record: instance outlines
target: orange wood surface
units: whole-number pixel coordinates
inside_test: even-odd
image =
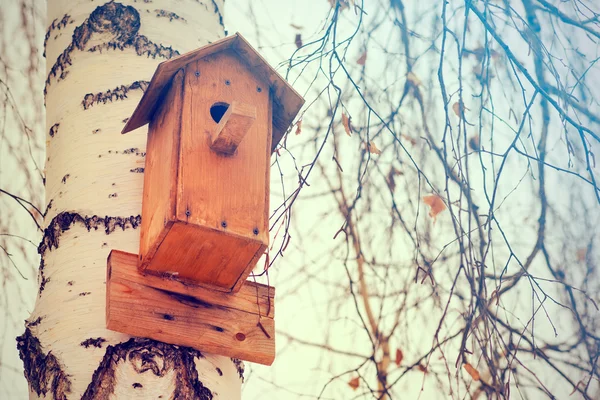
[[[234,155],[239,145],[248,132],[250,128],[256,119],[256,107],[252,105],[241,103],[237,101],[233,101],[217,125],[212,135],[210,148],[214,151],[228,155]]]
[[[177,172],[178,170],[180,143],[180,132],[184,73],[180,70],[176,75],[164,102],[150,125],[147,144],[144,177],[144,184],[142,204],[142,217],[140,243],[141,268],[145,268],[154,255],[158,247],[168,232],[175,218]]]
[[[263,88],[272,94],[273,112],[270,124],[272,128],[272,142],[271,151],[275,148],[288,129],[304,103],[303,99],[238,32],[228,37],[219,40],[200,48],[163,62],[159,65],[152,78],[149,86],[131,117],[124,127],[122,133],[126,133],[144,125],[152,119],[161,101],[166,87],[176,72],[187,65],[208,56],[227,50],[234,53],[247,69],[260,79],[268,83],[268,87]]]
[[[172,344],[188,346],[207,352],[269,365],[273,362],[275,355],[275,334],[274,319],[266,315],[259,317],[258,310],[264,310],[265,302],[274,303],[274,291],[264,286],[247,282],[238,293],[225,294],[198,287],[185,286],[179,283],[164,283],[168,279],[144,276],[137,271],[137,255],[116,251],[112,251],[108,259],[107,278],[106,321],[107,328],[113,330],[135,336],[146,337]],[[260,292],[258,303],[251,301],[253,292]],[[160,288],[149,285],[157,283],[161,284]]]
[[[211,285],[224,291],[232,291],[238,280],[244,281],[248,277],[242,275],[249,264],[252,268],[267,246],[258,241],[220,230],[212,229],[190,223],[175,222],[147,267],[146,271],[153,273],[175,273],[181,279]]]

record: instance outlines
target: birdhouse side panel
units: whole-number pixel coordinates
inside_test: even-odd
[[[176,218],[175,206],[177,190],[176,190],[180,143],[180,131],[183,85],[183,71],[179,71],[175,76],[170,87],[159,105],[156,113],[150,123],[147,143],[142,208],[142,218],[140,242],[140,268],[145,269]]]
[[[233,51],[228,50],[186,65],[181,136],[181,158],[179,167],[177,217],[181,221],[229,233],[268,244],[268,211],[270,151],[272,137],[269,85],[253,74],[251,69],[238,58]],[[254,121],[250,124],[243,124],[243,138],[232,155],[223,154],[211,148],[214,133],[229,107],[235,103],[235,109],[244,110],[244,114],[251,114]],[[231,123],[231,129],[238,125]]]

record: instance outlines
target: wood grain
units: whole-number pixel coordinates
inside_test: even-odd
[[[181,69],[175,76],[163,103],[157,114],[150,124],[147,142],[143,195],[142,200],[142,219],[140,239],[140,268],[146,268],[155,254],[158,248],[171,228],[176,214],[175,204],[176,206],[177,173],[179,168],[180,150],[180,135],[181,115],[183,104],[183,87],[184,73]]]
[[[137,255],[122,252],[112,251],[108,259],[107,276],[106,325],[109,329],[135,336],[146,337],[173,344],[193,347],[203,351],[269,365],[273,362],[275,355],[275,337],[274,318],[264,315],[260,318],[257,312],[265,307],[265,301],[274,302],[274,292],[264,286],[249,283],[237,294],[227,294],[196,287],[191,287],[169,282],[159,288],[151,286],[164,278],[142,276],[136,269]],[[262,306],[250,301],[251,294],[255,289],[262,294]]]
[[[256,107],[252,105],[241,103],[237,101],[233,101],[214,130],[211,139],[211,149],[219,153],[226,155],[234,155],[239,145],[248,132],[250,128],[256,119]]]
[[[304,103],[304,99],[292,88],[238,32],[231,36],[217,41],[198,49],[173,58],[160,64],[154,74],[149,86],[135,110],[123,129],[121,133],[126,133],[144,125],[152,119],[170,81],[177,71],[187,65],[198,61],[208,56],[230,49],[234,52],[239,60],[257,77],[267,82],[265,90],[273,93],[272,140],[271,152],[273,151],[293,121]]]

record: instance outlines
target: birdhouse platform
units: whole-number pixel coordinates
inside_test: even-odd
[[[114,250],[109,254],[107,270],[106,322],[108,329],[137,336],[150,338],[168,343],[196,348],[211,353],[237,358],[256,363],[271,365],[275,356],[274,298],[275,288],[249,281],[244,284],[236,294],[226,293],[184,283],[176,279],[140,273],[137,267],[138,257],[134,254]]]
[[[238,33],[160,64],[141,100],[122,132],[127,133],[148,123],[139,255],[113,251],[108,261],[107,325],[110,329],[270,365],[274,358],[274,290],[245,280],[269,245],[269,207],[270,157],[304,103],[302,98]]]

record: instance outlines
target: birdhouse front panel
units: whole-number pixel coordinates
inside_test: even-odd
[[[176,265],[177,277],[218,287],[226,291],[235,290],[240,278],[244,280],[268,244],[269,174],[272,132],[271,97],[268,83],[252,73],[252,69],[231,50],[226,50],[187,64],[184,70],[175,76],[166,96],[150,126],[148,156],[147,182],[151,185],[165,185],[161,189],[145,191],[145,195],[169,197],[157,202],[160,206],[144,199],[143,216],[153,215],[148,223],[150,228],[141,247],[142,269],[157,273],[170,273]],[[152,229],[153,224],[159,227],[162,223],[163,229]],[[151,143],[160,143],[160,149]],[[160,159],[161,166],[154,164]]]

